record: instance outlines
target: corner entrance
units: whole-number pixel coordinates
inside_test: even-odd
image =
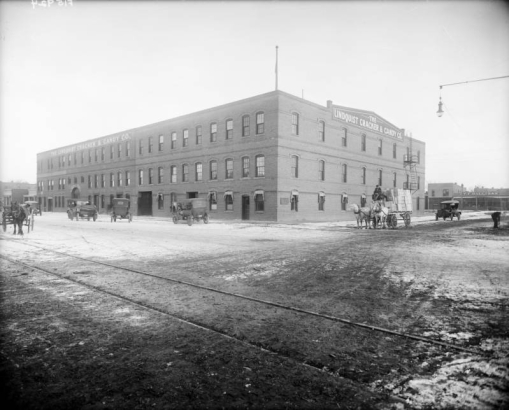
[[[139,192],[138,195],[138,215],[143,216],[152,216],[152,193],[151,191],[148,191],[144,192]]]
[[[250,199],[249,195],[242,195],[242,220],[249,220],[250,218]]]

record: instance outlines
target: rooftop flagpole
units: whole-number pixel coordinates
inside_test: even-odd
[[[275,74],[275,89],[278,90],[278,47],[276,44],[276,57]]]

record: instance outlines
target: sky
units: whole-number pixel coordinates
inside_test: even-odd
[[[36,183],[36,157],[37,153],[134,128],[265,93],[275,89],[276,44],[278,48],[278,81],[280,90],[324,106],[329,99],[335,104],[374,112],[426,144],[426,183],[454,182],[470,189],[476,186],[509,188],[509,78],[481,81],[476,80],[509,76],[509,5],[498,1],[263,1],[217,2],[56,0],[44,8],[42,0],[0,1],[0,180]],[[444,114],[440,119],[436,114],[441,94]]]

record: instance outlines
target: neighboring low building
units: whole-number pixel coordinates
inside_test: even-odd
[[[460,208],[464,210],[509,210],[509,189],[505,188],[491,188],[477,187],[472,191],[468,191],[461,185],[454,183],[428,183],[429,198],[429,209],[436,209],[440,208],[440,202],[453,199],[460,201]]]
[[[211,219],[275,221],[320,221],[349,220],[354,218],[348,204],[368,202],[377,183],[384,188],[412,188],[415,214],[424,212],[425,160],[425,143],[406,136],[404,129],[395,126],[373,112],[334,105],[330,100],[323,106],[280,91],[268,93],[175,118],[41,153],[37,155],[38,189],[43,207],[49,210],[65,211],[68,198],[82,198],[95,204],[102,213],[107,212],[114,196],[131,198],[131,210],[138,215],[170,216],[173,203],[186,198],[203,197],[208,199]]]
[[[37,200],[37,184],[32,184],[21,182],[0,182],[0,200],[2,205],[6,206],[10,206],[14,202],[21,203],[28,199],[33,200]]]

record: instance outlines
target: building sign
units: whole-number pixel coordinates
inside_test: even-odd
[[[499,192],[497,191],[463,191],[463,196],[484,196],[495,195],[499,195]]]
[[[356,125],[369,130],[377,132],[384,135],[399,139],[403,139],[403,130],[398,129],[388,123],[380,117],[374,115],[370,115],[343,108],[333,107],[333,114],[334,118],[346,123]]]
[[[115,143],[131,140],[131,136],[128,132],[120,135],[106,137],[102,138],[92,141],[82,143],[52,151],[50,153],[51,157],[83,150],[85,149],[98,147]]]

